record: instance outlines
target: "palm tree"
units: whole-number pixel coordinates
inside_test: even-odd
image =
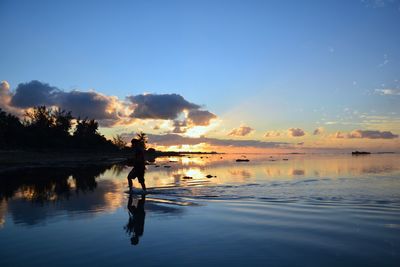
[[[136,138],[141,144],[144,149],[146,149],[146,145],[148,141],[147,133],[146,135],[145,133],[141,131],[141,132],[136,134]]]

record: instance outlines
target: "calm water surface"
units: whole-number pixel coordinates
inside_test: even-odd
[[[272,266],[397,266],[400,261],[400,156],[388,154],[363,156],[335,155],[219,155],[159,159],[152,165],[148,166],[145,178],[150,192],[147,196],[125,194],[127,187],[126,177],[131,168],[127,166],[88,167],[75,169],[55,168],[34,169],[0,174],[0,266],[68,266],[75,265],[112,266],[117,264],[147,266],[167,265],[172,266],[241,266],[245,265]],[[247,157],[251,162],[234,162],[239,157]]]

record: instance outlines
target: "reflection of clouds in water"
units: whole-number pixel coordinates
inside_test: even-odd
[[[362,168],[362,173],[368,174],[372,174],[387,173],[397,170],[394,166],[386,165],[384,166],[374,166]]]
[[[10,179],[0,179],[0,199],[10,199],[8,203],[3,201],[0,207],[0,225],[4,224],[5,214],[10,214],[14,221],[28,225],[43,222],[49,218],[61,214],[75,214],[79,212],[87,214],[112,211],[121,206],[124,201],[124,191],[127,185],[126,177],[131,168],[118,166],[107,170],[101,169],[72,170],[62,171],[55,169],[50,169],[43,174],[30,173],[5,177]],[[210,158],[204,159],[211,163],[204,165],[183,165],[178,162],[165,163],[172,166],[169,170],[162,167],[149,166],[145,176],[148,187],[179,187],[197,190],[203,185],[221,185],[233,183],[249,183],[250,181],[265,182],[277,179],[297,179],[303,176],[312,177],[327,177],[331,178],[344,177],[361,177],[399,172],[399,155],[373,155],[366,157],[354,157],[346,155],[325,156],[321,155],[315,156],[289,156],[287,161],[275,156],[276,161],[270,163],[268,155],[254,159],[249,155],[250,163],[240,164],[233,161],[237,156],[230,157],[223,155],[227,160],[221,160],[220,156],[214,157],[215,161],[210,161]],[[165,158],[159,161],[169,162],[175,158]],[[159,204],[168,208],[171,204]],[[218,177],[206,178],[208,174]],[[183,179],[184,176],[192,177],[192,179]],[[36,203],[42,204],[41,208]]]
[[[321,177],[355,176],[359,177],[370,174],[380,174],[391,173],[399,171],[398,155],[371,155],[370,157],[356,158],[349,155],[273,155],[273,163],[270,155],[247,155],[251,162],[243,164],[236,163],[234,160],[240,156],[236,155],[230,155],[224,154],[222,160],[220,155],[212,155],[207,158],[200,159],[207,164],[197,165],[183,165],[178,162],[174,162],[169,165],[173,166],[169,169],[149,167],[150,172],[159,175],[159,180],[154,182],[146,178],[146,182],[152,183],[152,186],[167,186],[172,184],[176,186],[183,186],[190,185],[187,180],[183,180],[181,176],[191,176],[194,178],[199,177],[194,174],[187,174],[187,170],[194,169],[200,170],[202,178],[209,174],[218,177],[209,179],[209,183],[217,184],[234,183],[245,183],[251,180],[265,181],[276,179],[288,179],[301,178],[302,176]],[[166,158],[170,160],[175,160],[180,158],[172,158]]]
[[[180,160],[181,164],[184,165],[198,165],[202,166],[206,165],[209,161],[208,158],[192,157],[181,157]]]

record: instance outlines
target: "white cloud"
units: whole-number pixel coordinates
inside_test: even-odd
[[[393,89],[389,88],[386,88],[382,89],[375,89],[375,93],[382,95],[400,95],[400,89]]]

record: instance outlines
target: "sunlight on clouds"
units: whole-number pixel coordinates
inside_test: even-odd
[[[216,119],[212,119],[214,120],[211,120],[210,124],[206,126],[194,126],[188,129],[184,135],[190,137],[199,137],[204,135],[212,130],[216,128],[221,124],[221,120]]]
[[[156,146],[156,149],[162,151],[168,151],[187,152],[194,152],[198,151],[201,152],[208,151],[209,146],[208,145],[204,143],[199,143],[201,144],[192,145],[184,144],[180,145],[164,146]]]

